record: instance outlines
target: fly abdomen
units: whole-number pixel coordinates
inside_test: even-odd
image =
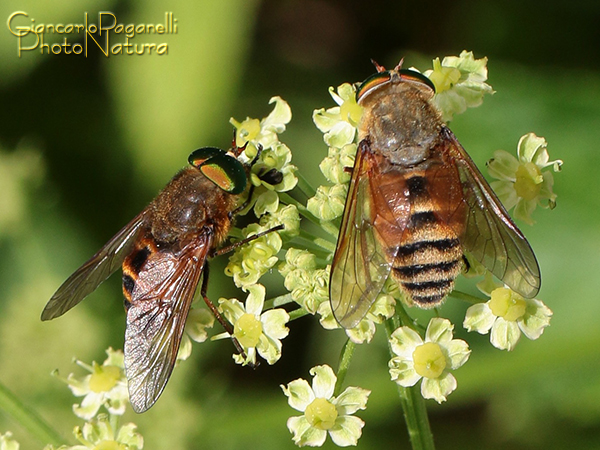
[[[138,281],[140,271],[143,269],[152,253],[158,251],[156,244],[149,236],[145,236],[139,239],[131,253],[124,259],[122,266],[123,274],[122,278],[124,299],[124,304],[126,309],[129,309],[134,289]]]
[[[463,252],[458,238],[451,228],[438,218],[427,191],[427,179],[419,174],[406,179],[411,211],[400,245],[397,249],[393,264],[392,274],[407,295],[422,308],[430,308],[439,305],[452,290],[454,286],[454,281],[462,269],[462,260]]]

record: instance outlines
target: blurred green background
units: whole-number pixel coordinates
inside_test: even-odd
[[[168,56],[109,56],[91,48],[88,57],[72,55],[41,55],[34,50],[17,57],[17,40],[4,25],[0,36],[0,381],[72,442],[71,429],[82,422],[70,412],[74,398],[64,384],[49,375],[51,371],[84,373],[71,362],[74,356],[84,361],[104,361],[106,347],[122,348],[124,328],[120,277],[115,275],[79,307],[58,320],[41,324],[38,314],[60,283],[148,203],[198,146],[228,146],[232,136],[228,118],[263,117],[270,111],[269,98],[278,94],[291,104],[294,119],[280,139],[291,147],[296,165],[315,186],[324,181],[316,165],[328,152],[310,118],[313,108],[334,106],[326,88],[348,81],[360,81],[373,72],[369,57],[391,67],[403,56],[407,65],[426,70],[432,58],[472,50],[477,58],[489,56],[489,82],[498,93],[454,120],[451,127],[480,168],[497,148],[514,153],[519,136],[531,131],[547,139],[551,159],[564,159],[564,170],[554,177],[559,206],[553,211],[537,210],[533,227],[521,224],[539,259],[544,277],[540,297],[555,313],[550,327],[536,343],[523,339],[511,354],[491,348],[487,336],[468,335],[457,325],[457,336],[467,339],[474,351],[468,364],[457,372],[458,389],[443,406],[427,402],[438,449],[525,449],[600,448],[600,191],[598,182],[600,167],[600,2],[477,1],[425,2],[294,0],[149,1],[4,1],[0,7],[0,19],[25,10],[37,23],[83,23],[85,11],[95,21],[98,11],[112,11],[121,23],[161,23],[169,10],[177,20],[178,34],[135,37],[135,42],[167,42]],[[236,366],[231,359],[232,345],[225,341],[195,345],[191,359],[177,368],[161,400],[148,412],[139,416],[129,411],[124,420],[137,423],[148,449],[180,449],[295,448],[284,422],[293,414],[278,386],[299,377],[308,378],[308,368],[326,362],[335,368],[344,333],[322,331],[315,318],[307,317],[291,324],[291,335],[284,340],[284,356],[273,368],[264,363],[256,370]],[[367,422],[359,448],[409,448],[400,407],[387,371],[387,351],[381,328],[373,344],[358,347],[346,383],[373,390],[367,410],[357,414]],[[17,423],[0,411],[0,433],[10,429],[24,449],[43,447]],[[240,296],[229,280],[218,281],[226,257],[215,262],[209,296]],[[451,299],[442,312],[460,325],[467,305]]]

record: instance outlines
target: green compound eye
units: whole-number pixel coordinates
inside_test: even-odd
[[[222,149],[214,147],[204,147],[198,149],[191,153],[188,159],[189,164],[193,165],[194,167],[198,168],[202,165],[208,160],[218,155],[226,153]]]
[[[243,166],[238,160],[224,153],[223,154],[215,156],[199,167],[200,171],[209,179],[223,190],[232,194],[240,194],[245,190],[247,182],[247,177]]]
[[[247,176],[243,165],[235,158],[229,155],[224,151],[215,147],[204,147],[193,152],[188,159],[189,163],[200,170],[205,176],[220,188],[229,193],[234,194],[240,194],[245,190],[247,182]]]
[[[383,72],[377,73],[370,76],[360,85],[356,93],[356,101],[359,102],[362,97],[369,91],[375,87],[388,82],[391,80],[391,75],[389,71],[385,71]]]

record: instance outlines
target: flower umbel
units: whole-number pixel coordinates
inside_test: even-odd
[[[233,277],[234,283],[239,287],[244,288],[256,284],[261,276],[263,275],[278,262],[277,254],[280,250],[282,245],[282,239],[277,232],[271,232],[261,237],[255,239],[238,249],[233,253],[225,270],[226,274]],[[255,223],[243,228],[242,233],[245,238],[250,237],[267,230],[267,228]]]
[[[272,97],[269,103],[275,105],[273,111],[266,117],[261,120],[247,117],[245,121],[239,122],[231,117],[230,122],[236,127],[236,145],[241,147],[246,146],[245,154],[250,160],[256,155],[258,147],[262,147],[262,152],[257,162],[253,165],[249,180],[256,188],[252,199],[257,217],[259,217],[266,212],[273,212],[277,210],[279,199],[277,192],[286,192],[294,188],[298,181],[295,175],[297,168],[291,164],[292,155],[290,149],[279,141],[278,134],[282,133],[291,119],[291,110],[288,104],[279,97]],[[270,184],[270,180],[266,181],[262,176],[270,171],[277,171],[281,176],[281,181],[274,185]]]
[[[455,390],[457,385],[456,380],[450,372],[462,366],[469,359],[470,351],[466,342],[458,339],[452,339],[453,326],[449,320],[441,318],[434,318],[429,322],[424,339],[414,330],[405,326],[399,328],[393,332],[390,339],[392,352],[396,355],[389,361],[389,369],[392,380],[404,387],[413,386],[422,378],[421,391],[423,397],[435,399],[438,403],[442,403],[451,392]]]
[[[260,283],[246,288],[249,293],[245,305],[235,299],[219,299],[219,308],[223,314],[234,327],[233,335],[244,349],[246,353],[246,358],[238,354],[234,355],[235,362],[243,365],[255,363],[257,353],[270,364],[274,364],[281,356],[282,345],[280,341],[288,335],[289,330],[285,325],[289,320],[289,314],[284,309],[274,309],[263,312],[265,289]],[[227,332],[214,338],[230,337]]]
[[[494,158],[488,162],[488,173],[499,181],[490,182],[491,186],[502,201],[507,210],[514,208],[514,217],[522,220],[530,225],[534,223],[531,215],[537,206],[553,209],[556,204],[556,195],[552,190],[554,181],[552,172],[542,170],[550,166],[554,172],[558,172],[563,164],[561,160],[550,161],[548,153],[546,140],[542,137],[538,137],[533,133],[528,133],[519,140],[516,158],[504,150],[497,150],[494,154]]]
[[[85,420],[89,420],[95,416],[101,406],[105,407],[110,414],[119,415],[124,414],[126,406],[129,400],[124,370],[124,357],[122,351],[110,348],[106,351],[108,356],[101,366],[94,361],[91,366],[76,359],[77,364],[90,372],[90,374],[80,379],[70,373],[65,381],[75,396],[84,398],[80,404],[73,405],[74,414]]]
[[[293,440],[297,446],[322,446],[328,434],[336,445],[341,446],[356,445],[362,433],[364,422],[359,418],[352,416],[356,411],[365,409],[370,391],[357,387],[348,387],[338,396],[334,397],[334,389],[337,379],[331,367],[324,365],[314,367],[309,371],[313,377],[312,388],[305,379],[298,379],[291,382],[286,386],[281,386],[290,406],[298,411],[303,412],[305,415],[288,418],[287,427],[293,435]]]
[[[468,331],[475,331],[481,334],[486,334],[490,331],[490,340],[493,346],[502,350],[512,350],[516,345],[522,333],[531,340],[538,339],[549,324],[553,312],[544,303],[536,299],[526,299],[500,283],[495,283],[488,273],[485,280],[477,285],[482,292],[491,297],[487,303],[478,303],[468,308],[463,325]]]

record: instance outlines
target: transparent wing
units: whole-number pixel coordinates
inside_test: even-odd
[[[539,291],[541,281],[539,267],[531,246],[512,220],[503,206],[468,155],[450,130],[443,128],[445,147],[440,150],[454,161],[462,187],[463,198],[466,203],[466,224],[459,234],[462,245],[469,252],[492,273],[515,291],[527,298],[535,297]]]
[[[92,292],[107,278],[120,267],[124,259],[131,251],[135,241],[145,223],[145,212],[142,212],[123,228],[112,238],[89,260],[84,264],[63,283],[45,306],[41,316],[42,321],[49,320],[60,316],[72,308]]]
[[[173,370],[190,306],[203,269],[212,238],[210,233],[206,232],[187,245],[179,253],[160,252],[152,253],[141,270],[132,293],[132,301],[127,313],[127,323],[124,348],[126,373],[131,404],[134,410],[139,413],[144,412],[152,406],[161,394]]]
[[[380,167],[385,161],[371,151],[368,141],[362,140],[359,146],[350,184],[330,277],[330,297],[333,314],[343,328],[353,328],[364,317],[382,289],[391,269],[391,262],[395,256],[405,224],[401,217],[396,214],[399,210],[389,203],[395,201],[396,207],[402,201],[401,196],[395,195],[393,200],[385,195],[385,188],[381,183]],[[398,239],[390,239],[394,235]]]

